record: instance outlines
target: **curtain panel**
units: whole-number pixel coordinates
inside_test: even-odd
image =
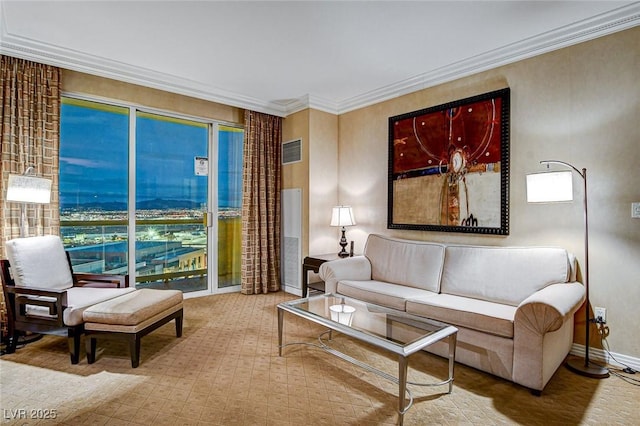
[[[60,103],[61,91],[61,72],[59,68],[40,64],[4,55],[0,55],[0,153],[0,197],[2,201],[0,211],[0,258],[6,258],[4,241],[20,236],[20,226],[21,204],[5,202],[9,174],[23,174],[28,167],[33,167],[37,176],[52,179],[51,205],[26,205],[26,215],[31,235],[59,234],[58,172]],[[0,293],[0,316],[3,336],[7,331],[6,309],[4,305],[4,294]]]
[[[245,111],[245,137],[243,163],[242,233],[242,257],[241,290],[243,294],[263,294],[280,290],[280,249],[281,207],[280,202],[281,180],[281,136],[282,118],[252,111]]]
[[[20,236],[20,204],[5,202],[8,178],[9,174],[23,174],[28,167],[33,167],[37,176],[52,179],[52,190],[51,205],[27,205],[27,218],[31,235],[59,234],[58,170],[59,164],[59,133],[61,82],[61,72],[58,68],[0,54],[0,75],[1,149],[0,156],[1,164],[2,200],[0,237],[3,241]],[[0,253],[0,258],[5,256],[3,243]]]

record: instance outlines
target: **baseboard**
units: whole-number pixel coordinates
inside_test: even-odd
[[[291,286],[284,285],[282,288],[282,290],[288,293],[290,293],[300,297],[302,297],[302,290],[299,288],[298,288]]]
[[[640,358],[633,357],[622,354],[611,352],[611,355],[602,349],[594,348],[590,348],[589,355],[590,360],[597,362],[606,363],[615,366],[625,367],[620,365],[623,364],[632,368],[637,371],[640,371]],[[585,346],[573,343],[570,354],[583,357],[585,356]]]

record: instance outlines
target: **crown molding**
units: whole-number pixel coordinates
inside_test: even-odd
[[[339,110],[339,106],[336,102],[323,98],[309,94],[307,94],[299,98],[280,104],[288,116],[289,115],[305,109],[309,108],[333,114],[337,114]]]
[[[6,55],[98,76],[170,92],[232,106],[284,117],[287,113],[283,106],[278,104],[243,95],[169,74],[108,59],[61,47],[44,42],[8,33],[4,10],[4,4],[0,1],[0,53]]]
[[[47,64],[67,69],[156,89],[223,104],[284,117],[287,113],[283,106],[247,96],[161,72],[78,52],[23,38],[3,34],[0,44],[0,53],[19,58]]]
[[[499,48],[410,78],[348,99],[340,102],[337,114],[341,114],[423,89],[529,58],[627,29],[640,25],[640,2],[631,4],[603,14]]]
[[[593,39],[640,25],[640,1],[631,4],[600,15],[463,60],[344,100],[334,101],[308,94],[296,99],[284,101],[266,101],[168,74],[68,49],[8,33],[3,12],[0,33],[0,53],[90,74],[232,106],[284,117],[307,108],[311,108],[338,115],[430,87]]]

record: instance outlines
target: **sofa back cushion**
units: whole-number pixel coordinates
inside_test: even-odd
[[[16,286],[58,289],[65,289],[73,286],[73,279],[62,241],[58,236],[49,235],[14,239],[6,242],[6,252],[11,268],[12,275]]]
[[[448,246],[446,250],[441,288],[442,293],[468,297],[516,306],[533,293],[554,283],[567,282],[571,274],[570,258],[566,250],[559,248],[535,247],[498,247],[476,246]]]
[[[365,247],[364,254],[369,260],[371,264],[371,274],[373,280],[399,284],[424,289],[435,292],[439,292],[442,267],[444,256],[444,245],[433,243],[396,239],[370,233]]]

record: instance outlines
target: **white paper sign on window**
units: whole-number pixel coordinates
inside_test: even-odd
[[[208,158],[206,157],[195,157],[194,165],[195,175],[198,176],[207,176],[208,174]]]

